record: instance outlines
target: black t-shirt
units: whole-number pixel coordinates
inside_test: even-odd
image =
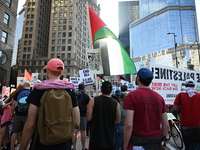
[[[70,140],[57,145],[44,145],[40,143],[39,139],[38,137],[35,144],[35,148],[34,149],[51,150],[71,150],[71,145]],[[27,99],[28,102],[38,107],[39,107],[40,103],[40,101],[43,95],[46,90],[42,90],[34,89],[33,90]],[[69,94],[71,96],[72,102],[73,107],[79,106],[78,105],[76,95],[76,94],[73,90],[67,89],[66,90]]]
[[[83,91],[78,91],[82,93],[83,98],[85,102],[85,106],[86,105],[85,107],[87,108],[87,104],[89,103],[90,97]],[[86,117],[86,113],[87,109],[83,112],[80,111],[80,116],[82,117]]]
[[[20,112],[18,110],[18,104],[15,108],[15,114],[21,116],[27,116],[28,115],[28,111]],[[19,94],[21,91],[18,91],[15,95],[13,99],[17,102],[18,100],[18,98],[17,98]],[[23,89],[26,90],[28,89]],[[22,91],[23,91],[23,90],[22,89]],[[27,99],[28,99],[28,98],[27,97]]]

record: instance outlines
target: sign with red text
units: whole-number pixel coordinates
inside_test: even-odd
[[[193,79],[195,82],[195,90],[198,92],[200,92],[200,72],[191,70],[174,68],[166,66],[163,66],[159,64],[150,64],[150,69],[153,73],[154,74],[154,78],[151,84],[150,88],[155,91],[159,93],[164,99],[166,104],[173,104],[173,103],[175,99],[176,95],[185,89],[184,84],[186,79]]]

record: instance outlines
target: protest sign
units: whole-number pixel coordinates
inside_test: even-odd
[[[17,77],[17,86],[21,84],[24,84],[25,80],[25,77]]]
[[[166,66],[163,66],[159,64],[150,64],[150,70],[153,72],[154,78],[150,86],[151,89],[159,93],[164,99],[166,104],[173,104],[174,101],[177,94],[184,90],[184,84],[186,79],[192,79],[196,82],[195,89],[198,93],[200,90],[200,72],[198,71],[189,70],[183,69],[174,68]]]
[[[38,84],[38,74],[40,73],[32,73],[32,78],[30,82],[32,88],[37,82]]]
[[[80,77],[70,77],[70,83],[71,81],[74,85],[76,89],[77,90],[78,90],[78,86],[81,82]]]
[[[87,51],[87,55],[88,65],[91,73],[94,74],[103,74],[103,69],[102,65],[101,54],[100,49],[88,49]]]
[[[82,69],[84,70],[79,70],[80,80],[83,82],[85,86],[89,85],[93,85],[95,83],[94,79],[93,74],[91,74],[89,69]]]

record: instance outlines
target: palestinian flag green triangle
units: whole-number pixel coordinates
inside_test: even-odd
[[[91,28],[92,40],[93,40],[94,48],[99,48],[101,49],[101,53],[104,75],[110,76],[111,75],[130,74],[136,73],[136,69],[134,63],[128,54],[120,40],[116,37],[116,36],[106,25],[99,17],[94,10],[90,7],[88,7],[89,11],[89,15]]]

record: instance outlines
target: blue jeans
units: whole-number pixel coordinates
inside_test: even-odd
[[[121,150],[124,150],[124,145],[123,147],[124,143],[124,125],[122,124],[117,124],[119,125],[115,125],[115,150],[120,150],[121,147]]]

